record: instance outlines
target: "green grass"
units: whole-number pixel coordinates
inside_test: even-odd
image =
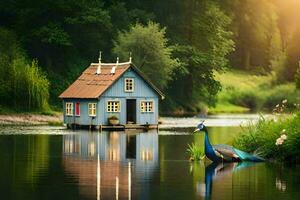
[[[253,153],[253,152],[267,159],[274,160],[293,162],[300,162],[300,111],[299,113],[286,117],[281,116],[278,120],[267,119],[261,118],[257,124],[253,124],[248,127],[243,128],[242,133],[236,138],[234,142],[234,146],[238,148],[247,152]],[[276,140],[284,134],[287,136],[282,145],[276,145]]]
[[[10,108],[3,106],[0,105],[0,114],[7,114],[5,115],[9,114],[13,114],[18,113],[16,111]]]
[[[51,116],[55,116],[62,115],[62,111],[60,110],[54,110],[50,108],[42,110],[31,110],[33,111],[19,110],[15,109],[5,106],[0,105],[0,114],[3,115],[13,115],[30,114],[35,114]]]
[[[275,80],[272,74],[266,75],[259,75],[251,74],[241,71],[231,71],[224,73],[216,73],[216,79],[219,80],[222,86],[222,91],[218,94],[216,107],[209,108],[209,113],[235,113],[261,111],[270,112],[274,107],[285,99],[289,100],[287,104],[288,109],[286,110],[291,110],[295,109],[294,103],[295,104],[299,103],[300,99],[300,91],[296,89],[295,84],[293,83],[279,84],[281,85],[276,84],[274,80]]]
[[[245,113],[250,111],[250,109],[245,107],[240,106],[232,104],[226,101],[221,102],[217,103],[216,107],[209,108],[209,114],[220,113]]]
[[[198,161],[204,159],[205,155],[202,147],[197,145],[194,143],[190,144],[188,144],[188,148],[187,151],[190,155],[190,160],[193,161]]]
[[[61,121],[49,121],[48,124],[50,126],[63,126],[63,122]]]

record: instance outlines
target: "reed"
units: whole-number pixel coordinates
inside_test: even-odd
[[[205,155],[202,147],[199,146],[194,143],[190,144],[188,144],[187,152],[190,154],[190,160],[193,161],[198,161],[204,159]]]

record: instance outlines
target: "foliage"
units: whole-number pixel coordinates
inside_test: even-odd
[[[297,72],[295,76],[296,87],[299,89],[300,89],[300,62],[299,60],[299,64]]]
[[[296,161],[296,162],[300,161],[300,152],[299,148],[300,144],[300,114],[299,112],[289,118],[283,117],[272,119],[265,119],[263,116],[256,124],[252,124],[251,126],[243,128],[243,132],[235,139],[234,146],[248,152],[255,152],[268,159],[281,160],[289,161],[291,162]],[[275,144],[277,139],[284,134],[288,137],[287,138],[282,145]]]
[[[37,59],[42,70],[47,73],[50,84],[50,103],[61,106],[58,96],[68,85],[74,81],[89,64],[97,59],[99,50],[103,51],[103,60],[111,62],[117,53],[124,61],[128,59],[130,50],[133,54],[133,62],[139,67],[158,85],[164,90],[167,98],[161,107],[166,112],[198,112],[202,109],[204,104],[214,105],[221,84],[216,81],[212,70],[221,71],[230,66],[248,71],[255,71],[261,74],[272,74],[272,84],[281,84],[294,79],[298,65],[300,48],[299,41],[300,26],[297,20],[300,16],[300,2],[292,0],[281,1],[259,0],[225,0],[221,1],[209,0],[156,0],[148,1],[124,0],[115,1],[107,0],[67,0],[46,1],[20,0],[13,1],[1,1],[0,6],[0,26],[10,30],[11,34],[0,42],[5,47],[1,51],[0,62],[5,66],[12,62],[12,55],[21,54],[17,57],[24,57],[25,61]],[[223,105],[231,105],[250,106],[254,109],[260,109],[264,104],[264,96],[252,89],[249,93],[237,91],[238,95],[229,101],[227,97],[234,94],[234,90],[228,94]],[[122,41],[123,45],[119,50],[114,45],[119,43],[122,34],[124,38],[135,31],[130,41]],[[0,94],[11,86],[5,84],[6,78],[0,79]],[[16,39],[15,43],[10,42],[12,35]],[[6,52],[10,49],[15,49],[12,54]],[[147,40],[141,40],[145,36]],[[243,97],[239,101],[238,96]],[[25,68],[26,64],[21,65]]]
[[[188,144],[187,152],[190,154],[190,159],[194,161],[198,161],[204,159],[205,155],[203,151],[203,147],[202,149],[201,147],[196,145],[197,144],[191,143],[193,144]]]
[[[244,111],[250,110],[253,111],[271,111],[279,103],[285,99],[287,99],[287,107],[286,111],[290,111],[295,109],[295,104],[300,102],[297,100],[300,96],[300,91],[296,89],[294,84],[290,83],[275,85],[273,84],[274,80],[274,76],[270,75],[250,75],[244,72],[238,71],[229,71],[223,74],[221,73],[216,73],[216,79],[219,80],[222,85],[222,91],[218,95],[218,101],[217,106],[221,111],[220,105],[228,106],[240,106],[247,109],[244,109]],[[214,112],[214,109],[211,110]]]
[[[33,60],[31,64],[28,63],[26,59],[23,55],[22,50],[18,46],[13,34],[6,30],[0,28],[0,37],[3,42],[0,46],[0,79],[1,83],[0,96],[0,101],[2,105],[6,105],[13,108],[17,110],[45,110],[49,109],[48,103],[49,95],[49,82],[44,74],[40,69],[36,60]],[[10,47],[5,46],[7,43],[3,41],[5,39],[12,43]]]
[[[186,45],[175,45],[174,56],[180,60],[180,67],[176,69],[174,73],[176,75],[170,83],[167,91],[168,97],[175,100],[173,110],[178,111],[178,108],[191,112],[197,113],[203,110],[203,103],[214,106],[216,94],[220,91],[221,87],[220,83],[216,81],[213,73],[215,70],[219,71],[225,69],[228,64],[228,54],[232,52],[234,47],[234,44],[231,38],[233,34],[228,29],[231,20],[220,8],[217,4],[209,1],[205,2],[202,2],[196,5],[190,10],[193,19],[189,28],[194,31],[188,32],[188,40]],[[202,9],[202,13],[198,11]]]
[[[256,91],[252,90],[248,90],[250,91],[237,91],[233,92],[229,99],[229,102],[235,105],[238,105],[244,107],[249,108],[253,111],[255,111],[260,110],[262,105],[263,97],[262,95],[256,93]]]
[[[119,118],[115,115],[110,116],[108,119],[111,120],[118,120]]]
[[[178,64],[179,64],[177,60],[172,58],[171,54],[173,49],[167,45],[167,40],[165,37],[165,28],[161,29],[157,23],[149,22],[146,27],[140,24],[136,24],[130,28],[129,32],[120,32],[114,44],[115,44],[113,51],[115,55],[120,56],[120,59],[127,60],[131,51],[134,56],[134,62],[138,68],[140,68],[154,83],[162,88],[166,87],[168,81],[172,78],[172,74],[173,70],[177,68]]]
[[[217,102],[216,106],[214,107],[210,107],[208,110],[208,114],[223,113],[245,113],[250,111],[250,109],[245,107],[240,106],[232,104],[228,102]]]
[[[204,102],[208,104],[213,104],[215,95],[217,94],[221,87],[219,83],[214,79],[213,68],[208,66],[212,66],[210,56],[206,53],[200,51],[195,48],[188,46],[177,46],[174,55],[180,59],[181,65],[175,72],[176,76],[170,83],[168,89],[168,93],[173,100],[174,100],[176,104],[181,106],[188,111],[199,112],[201,107],[197,107],[198,102]]]
[[[210,59],[210,68],[215,69],[222,69],[222,67],[226,67],[228,63],[227,55],[234,50],[234,43],[232,39],[233,33],[227,29],[231,23],[231,18],[224,13],[217,4],[209,1],[207,2],[204,1],[205,11],[199,15],[199,13],[194,15],[197,16],[193,19],[192,26],[195,36],[192,42],[196,48],[201,50],[207,54],[207,58]]]
[[[61,121],[49,121],[48,124],[50,126],[63,126],[63,122]]]
[[[263,107],[269,110],[270,110],[276,106],[278,104],[284,100],[287,100],[287,102],[285,106],[286,107],[285,110],[287,111],[291,111],[297,109],[296,104],[298,104],[300,100],[300,90],[298,90],[296,89],[294,84],[290,83],[288,84],[284,84],[275,86],[274,88],[270,90],[266,93],[263,105]]]

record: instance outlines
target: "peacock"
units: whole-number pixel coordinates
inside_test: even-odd
[[[199,186],[204,188],[200,191],[205,191],[205,193],[203,193],[203,197],[204,195],[206,200],[211,199],[212,192],[213,188],[213,183],[215,179],[219,179],[223,177],[225,175],[236,172],[237,171],[246,168],[251,167],[254,165],[259,164],[257,163],[251,162],[227,163],[221,163],[213,162],[211,163],[205,167],[205,183],[203,186],[202,184]]]
[[[260,162],[264,161],[264,159],[258,156],[250,154],[240,150],[228,145],[221,144],[215,145],[211,145],[208,136],[208,131],[205,125],[203,120],[197,127],[194,133],[201,131],[204,131],[205,135],[204,146],[205,144],[205,154],[207,158],[214,162],[236,162],[245,161]]]

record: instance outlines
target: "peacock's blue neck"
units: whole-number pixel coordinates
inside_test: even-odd
[[[212,146],[209,141],[208,134],[207,130],[205,130],[205,154],[210,160],[215,161],[219,161],[220,159],[216,154]]]
[[[211,150],[213,150],[212,146],[209,141],[208,134],[207,130],[205,130],[205,152],[207,152]]]

